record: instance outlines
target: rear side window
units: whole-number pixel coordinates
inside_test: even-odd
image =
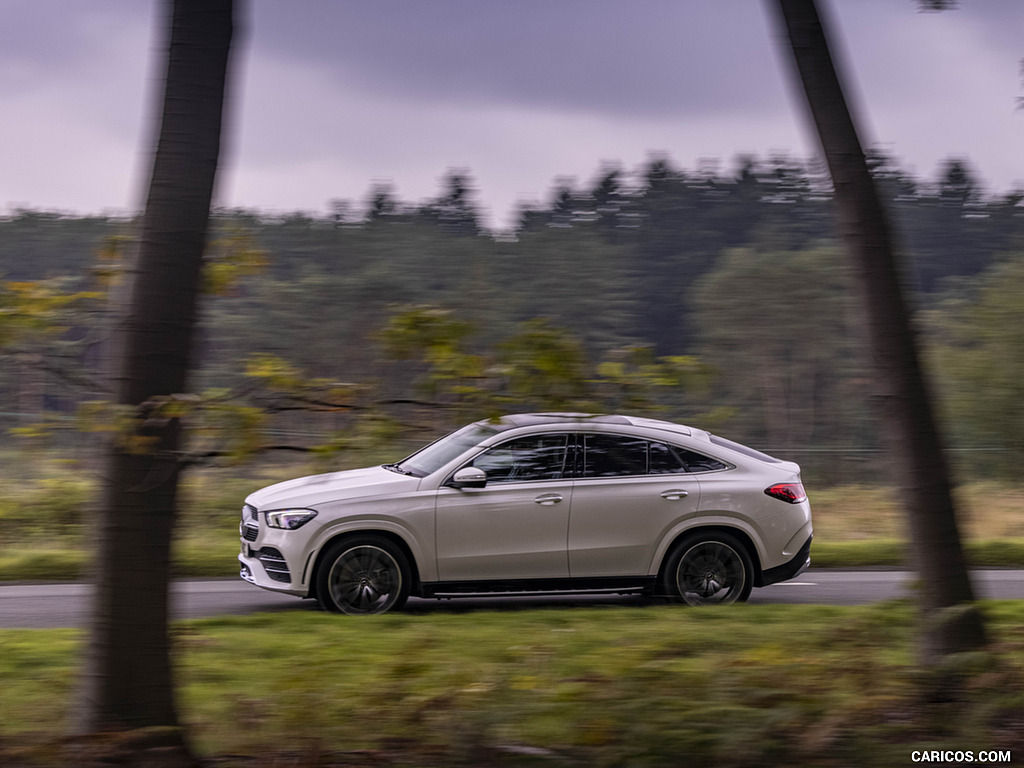
[[[647,452],[648,442],[642,439],[600,434],[585,434],[584,439],[584,461],[583,476],[589,478],[643,475],[647,474],[648,460]]]
[[[649,474],[677,474],[689,471],[678,454],[679,449],[675,449],[665,444],[652,442],[649,446]]]
[[[588,478],[675,474],[728,469],[728,464],[689,450],[659,442],[624,436],[596,434],[584,434],[583,439],[584,450],[582,476]]]
[[[728,465],[716,459],[685,449],[675,446],[671,449],[677,454],[688,472],[699,472],[721,470],[728,469]]]

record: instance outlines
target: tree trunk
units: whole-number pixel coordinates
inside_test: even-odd
[[[912,558],[920,579],[920,604],[923,616],[919,649],[921,661],[930,665],[948,654],[982,646],[986,642],[983,616],[972,604],[973,595],[957,525],[949,475],[900,280],[889,221],[869,171],[854,122],[844,96],[814,0],[776,0],[832,179],[843,239],[852,260],[866,318],[870,348],[882,402],[881,421],[886,432],[891,464],[897,471],[907,517]]]
[[[76,726],[79,733],[161,726],[177,729],[168,629],[168,598],[171,539],[176,513],[180,420],[157,404],[185,390],[196,321],[202,262],[219,151],[226,76],[233,26],[233,0],[173,0],[162,116],[127,316],[121,323],[116,376],[118,404],[134,417],[131,425],[121,430],[107,447],[95,559],[95,595]]]

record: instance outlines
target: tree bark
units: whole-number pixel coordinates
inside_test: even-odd
[[[170,10],[170,31],[161,121],[127,317],[121,322],[116,372],[117,402],[134,417],[107,445],[94,567],[95,595],[75,728],[79,733],[161,726],[177,729],[168,620],[171,538],[175,520],[181,434],[179,419],[158,406],[169,397],[185,391],[191,359],[203,256],[220,147],[223,105],[233,27],[233,0],[174,0]]]
[[[889,221],[866,162],[860,139],[830,52],[825,30],[814,0],[776,0],[777,8],[794,57],[799,77],[830,170],[842,235],[854,268],[868,330],[869,343],[882,404],[881,422],[884,426],[892,466],[897,472],[907,516],[912,560],[920,579],[919,599],[923,621],[919,637],[919,659],[929,665],[951,653],[981,647],[986,641],[983,617],[976,608],[957,525],[949,473],[904,294]]]

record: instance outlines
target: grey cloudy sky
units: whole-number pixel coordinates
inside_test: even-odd
[[[440,179],[451,167],[470,171],[492,224],[507,224],[518,202],[545,201],[556,178],[589,184],[605,162],[636,171],[653,153],[665,154],[679,166],[692,168],[705,159],[719,159],[727,169],[739,153],[809,155],[814,151],[765,0],[253,0],[238,69],[228,155],[219,191],[220,204],[278,211],[325,211],[329,200],[342,197],[361,205],[373,184],[388,181],[403,200],[418,201],[437,194]],[[81,212],[128,211],[140,207],[153,135],[149,114],[156,92],[162,4],[137,0],[0,0],[0,205]],[[919,176],[932,178],[946,157],[967,158],[992,193],[1024,186],[1023,113],[1014,108],[1022,89],[1018,64],[1024,57],[1024,4],[1016,0],[965,0],[955,12],[920,14],[913,0],[829,0],[855,95],[863,109],[865,141],[888,150]]]

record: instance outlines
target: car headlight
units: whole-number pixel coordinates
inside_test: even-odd
[[[294,530],[299,528],[307,523],[317,515],[317,511],[309,509],[303,509],[286,509],[266,512],[266,518],[268,526],[274,528],[290,530]]]

